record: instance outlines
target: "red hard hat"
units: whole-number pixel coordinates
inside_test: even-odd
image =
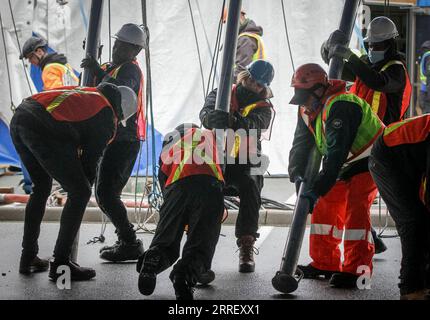
[[[328,79],[327,74],[323,68],[320,65],[312,63],[301,65],[296,71],[292,77],[291,86],[295,88],[295,94],[291,100],[289,104],[301,104],[305,102],[313,90],[311,89],[316,89],[320,86],[324,86],[328,85]]]

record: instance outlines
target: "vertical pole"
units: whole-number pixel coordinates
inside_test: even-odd
[[[103,9],[103,0],[92,0],[91,7],[89,22],[88,30],[86,39],[85,50],[85,56],[89,56],[93,57],[97,59],[99,44],[100,33],[102,17]],[[94,86],[94,82],[91,73],[87,68],[85,68],[82,75],[82,86]]]
[[[272,284],[275,289],[284,293],[289,293],[294,291],[298,288],[298,284],[302,277],[296,278],[296,270],[306,227],[306,223],[309,211],[309,201],[300,197],[301,195],[312,187],[313,181],[319,170],[321,162],[321,156],[315,145],[311,152],[307,165],[304,180],[301,184],[293,214],[293,219],[285,247],[281,263],[280,270],[276,274],[272,280]],[[346,0],[339,28],[343,32],[350,38],[355,21],[359,0]],[[341,75],[343,66],[343,60],[339,58],[332,58],[329,65],[329,79],[339,79]]]
[[[415,98],[416,94],[415,85],[416,87],[415,78],[415,69],[416,49],[415,51],[416,45],[416,15],[414,9],[410,7],[408,17],[408,37],[407,46],[408,66],[408,70],[409,76],[411,80],[412,86],[412,91],[410,104],[409,109],[409,117],[413,117],[415,112]]]

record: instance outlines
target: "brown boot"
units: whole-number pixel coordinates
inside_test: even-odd
[[[255,268],[254,256],[253,256],[255,248],[254,247],[255,240],[254,236],[250,235],[246,235],[240,237],[237,242],[239,249],[239,272],[243,273],[247,273],[254,272]],[[258,251],[255,252],[258,254]]]
[[[429,291],[428,289],[424,289],[407,294],[405,294],[400,296],[400,300],[430,300],[430,296]]]

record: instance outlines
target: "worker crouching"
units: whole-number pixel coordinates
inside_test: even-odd
[[[164,202],[160,210],[160,219],[153,239],[149,248],[139,259],[136,270],[140,273],[138,285],[140,292],[145,295],[149,295],[153,293],[156,283],[156,275],[171,266],[179,257],[181,239],[187,224],[187,239],[182,251],[182,257],[176,262],[170,275],[171,280],[178,300],[193,300],[193,288],[197,282],[211,282],[215,276],[212,272],[212,278],[205,281],[201,281],[201,275],[206,274],[210,269],[220,231],[221,220],[224,210],[224,206],[222,190],[223,177],[217,156],[216,145],[213,133],[207,130],[201,130],[195,125],[183,125],[176,128],[175,132],[168,134],[163,144],[163,150],[159,159],[160,169],[158,176],[164,197]]]

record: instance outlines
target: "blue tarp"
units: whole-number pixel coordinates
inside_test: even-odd
[[[430,6],[430,0],[418,0],[417,2],[417,6],[426,7]]]
[[[8,125],[4,121],[0,119],[0,164],[6,165],[10,165],[18,167],[21,167],[20,159],[16,151],[10,136],[9,129]]]

